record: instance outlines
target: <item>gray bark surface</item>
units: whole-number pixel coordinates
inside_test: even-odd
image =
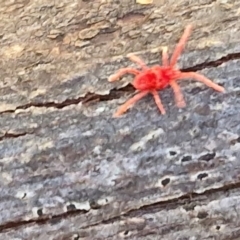
[[[180,239],[240,239],[240,126],[240,1],[181,0],[156,1],[151,5],[140,5],[131,0],[56,1],[44,0],[36,1],[30,0],[8,1],[0,0],[0,57],[0,239],[75,239],[151,239],[172,240]],[[116,83],[108,83],[107,77],[123,66],[136,66],[126,58],[127,53],[133,52],[142,57],[148,65],[161,64],[161,46],[168,46],[171,53],[188,23],[194,24],[194,30],[179,61],[179,67],[185,71],[196,71],[225,87],[226,93],[219,93],[198,82],[190,81],[179,82],[187,104],[184,109],[177,109],[171,88],[159,92],[167,114],[160,114],[151,96],[147,96],[137,103],[120,118],[111,118],[117,108],[135,93],[131,86],[132,76],[128,75]]]

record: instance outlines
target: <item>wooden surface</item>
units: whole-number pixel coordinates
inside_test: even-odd
[[[10,1],[0,0],[0,77],[0,239],[75,239],[159,239],[163,240],[190,239],[240,239],[240,76],[240,1],[182,0],[155,1],[153,5],[140,5],[131,0],[54,1],[48,0],[26,0]],[[176,107],[171,89],[159,92],[168,114],[161,116],[151,96],[143,98],[121,118],[113,119],[112,115],[118,106],[135,93],[130,84],[133,76],[127,76],[117,83],[108,83],[107,77],[121,67],[133,64],[127,60],[126,53],[135,52],[149,64],[160,64],[160,48],[168,45],[171,52],[188,23],[194,23],[194,30],[179,63],[180,69],[197,71],[227,88],[223,95],[199,83],[186,81],[180,83],[188,107],[180,110]]]

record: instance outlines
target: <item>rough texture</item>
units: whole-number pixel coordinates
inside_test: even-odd
[[[239,177],[240,131],[239,125],[240,113],[240,42],[239,2],[235,1],[155,1],[153,5],[139,5],[134,1],[101,0],[89,1],[29,1],[0,1],[1,56],[0,83],[0,239],[194,239],[238,239],[240,235],[239,207],[240,203]],[[159,94],[168,113],[164,116],[160,115],[151,96],[145,97],[119,119],[111,119],[115,109],[135,92],[127,84],[133,79],[129,76],[114,84],[109,83],[106,78],[119,68],[130,64],[125,55],[129,52],[136,52],[145,59],[148,64],[157,64],[159,60],[161,46],[168,45],[171,51],[181,35],[186,24],[192,22],[195,29],[178,64],[182,69],[197,71],[227,88],[223,95],[199,83],[185,81],[180,83],[188,106],[180,111],[175,105],[172,92],[169,88]]]

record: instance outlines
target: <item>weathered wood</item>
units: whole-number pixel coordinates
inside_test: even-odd
[[[240,169],[239,157],[240,151],[240,102],[239,98],[240,80],[240,40],[239,1],[179,1],[157,2],[153,5],[140,5],[132,1],[70,1],[30,1],[0,2],[1,56],[0,109],[0,239],[203,239],[238,239],[240,235],[239,209],[240,199],[239,181]],[[186,70],[190,69],[198,71],[226,88],[226,93],[222,94],[214,91],[199,83],[185,81],[180,83],[188,106],[181,110],[176,107],[170,88],[159,93],[168,114],[160,115],[151,96],[144,98],[119,119],[112,119],[112,115],[118,106],[133,94],[133,89],[127,85],[133,79],[129,75],[116,84],[107,82],[107,77],[119,68],[130,64],[125,55],[129,52],[138,52],[148,64],[158,64],[161,46],[168,45],[171,52],[187,24],[194,23],[194,29],[186,49],[179,62],[179,66]]]

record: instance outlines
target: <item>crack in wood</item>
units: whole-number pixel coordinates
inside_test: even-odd
[[[160,202],[157,202],[149,205],[145,205],[137,209],[131,209],[119,216],[114,216],[109,219],[103,220],[101,222],[97,222],[86,227],[83,227],[83,229],[89,228],[98,225],[99,223],[106,224],[119,220],[123,217],[126,217],[130,215],[138,215],[138,213],[149,212],[154,208],[154,212],[166,205],[171,208],[178,208],[181,204],[181,206],[186,205],[187,201],[192,202],[197,201],[197,198],[210,196],[210,194],[214,194],[231,190],[235,190],[240,188],[240,182],[235,182],[237,183],[232,183],[218,188],[212,189],[207,190],[201,193],[194,192],[185,194],[180,197]],[[78,215],[79,214],[85,214],[90,211],[86,211],[75,209],[61,214],[49,216],[44,216],[37,219],[33,219],[26,221],[11,222],[7,222],[4,224],[0,225],[0,233],[7,230],[24,226],[34,223],[40,225],[46,224],[48,222],[58,222],[69,217]]]
[[[130,83],[126,86],[121,88],[115,89],[110,90],[109,94],[103,95],[96,94],[94,93],[88,93],[83,97],[76,98],[72,99],[67,99],[64,101],[59,103],[53,102],[55,101],[50,102],[36,103],[30,103],[16,107],[16,109],[12,110],[7,110],[0,112],[0,114],[6,113],[10,113],[14,112],[19,109],[27,109],[31,107],[42,108],[42,107],[47,108],[53,107],[54,108],[61,109],[68,106],[72,105],[76,105],[80,103],[87,104],[94,102],[107,101],[120,98],[122,94],[128,92],[132,93],[136,90],[134,88]],[[220,66],[220,65],[229,61],[234,60],[240,59],[240,53],[233,53],[225,56],[217,60],[199,64],[189,68],[181,69],[182,72],[197,71],[199,71],[207,68],[216,67]]]
[[[206,63],[202,63],[189,68],[182,69],[181,71],[185,72],[192,71],[199,71],[208,68],[217,67],[224,63],[228,62],[229,61],[240,59],[240,53],[231,53],[233,54],[229,54],[217,60],[208,62]]]
[[[88,211],[78,210],[71,211],[67,212],[57,215],[44,217],[41,217],[38,219],[24,220],[16,222],[7,222],[4,224],[0,225],[0,233],[9,229],[16,228],[26,225],[31,225],[29,224],[35,223],[39,225],[42,225],[48,222],[49,221],[53,222],[57,222],[64,218],[76,215],[81,213],[85,213]]]
[[[33,130],[32,132],[24,132],[16,134],[12,133],[6,133],[2,136],[0,137],[0,141],[1,141],[8,138],[16,138],[27,135],[32,134],[33,134]]]

